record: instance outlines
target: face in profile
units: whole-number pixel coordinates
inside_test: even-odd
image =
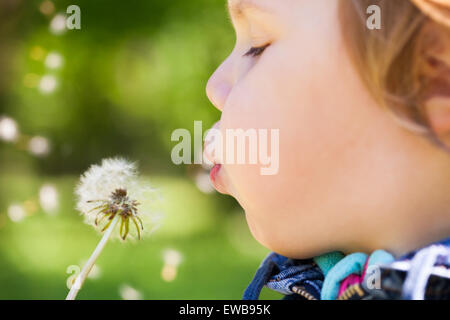
[[[405,198],[421,198],[420,193],[413,183],[429,183],[416,169],[428,161],[421,157],[422,151],[431,148],[426,142],[418,142],[418,137],[400,126],[376,103],[363,83],[350,58],[345,46],[338,11],[339,1],[322,0],[310,1],[286,0],[275,1],[267,0],[249,1],[229,0],[230,15],[236,34],[235,48],[211,77],[207,86],[207,96],[222,113],[217,127],[225,137],[227,129],[279,129],[279,171],[273,175],[261,175],[260,165],[223,163],[216,175],[216,187],[220,192],[234,196],[243,208],[249,227],[254,237],[267,248],[287,256],[303,258],[338,249],[368,251],[379,246],[378,239],[385,239],[399,227],[399,222],[390,220],[390,216],[406,212],[404,200],[397,195],[400,189]]]

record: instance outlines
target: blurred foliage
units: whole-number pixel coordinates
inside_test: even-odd
[[[0,141],[0,283],[0,299],[63,299],[66,294],[67,266],[80,264],[93,250],[100,237],[74,210],[73,190],[79,175],[93,163],[99,163],[102,158],[119,155],[138,161],[141,170],[163,194],[163,226],[139,244],[110,242],[97,263],[102,273],[97,279],[89,279],[79,296],[83,299],[120,299],[119,285],[126,284],[140,291],[144,299],[238,299],[267,251],[251,237],[242,212],[231,197],[201,193],[194,177],[201,168],[174,165],[170,159],[172,131],[177,128],[193,129],[193,120],[202,120],[204,131],[220,118],[220,113],[206,100],[205,87],[209,76],[232,50],[235,35],[226,15],[225,0],[130,0],[126,1],[96,0],[0,0],[0,117],[9,117],[17,122],[20,135],[15,142]],[[81,7],[81,30],[67,30],[58,35],[51,27],[59,15],[65,15],[66,7],[75,3]],[[165,282],[161,274],[164,263],[161,253],[168,248],[175,248],[183,257],[174,280]],[[46,214],[39,201],[39,193],[43,184],[51,184],[58,192],[59,209],[52,214]],[[43,155],[29,152],[31,138],[35,136],[46,137],[50,147]],[[48,58],[56,53],[63,63],[57,67],[48,64]],[[280,298],[276,293],[264,291],[264,298]]]
[[[2,80],[2,100],[0,114],[7,114],[18,121],[21,131],[28,134],[41,134],[51,139],[53,152],[43,161],[35,161],[34,166],[47,173],[78,172],[103,157],[120,153],[140,160],[141,166],[153,171],[179,171],[183,168],[168,166],[171,148],[170,133],[177,128],[187,128],[193,131],[193,120],[203,120],[205,130],[219,118],[219,112],[210,105],[205,94],[205,85],[210,75],[232,49],[234,33],[228,21],[223,0],[119,1],[98,0],[94,1],[55,1],[55,13],[47,16],[39,11],[42,1],[7,0],[0,5],[3,12],[0,26],[9,25],[9,32],[3,36],[2,47],[8,52],[3,55],[2,67],[8,70]],[[64,14],[67,5],[77,3],[81,9],[81,30],[68,30],[60,35],[55,35],[48,29],[52,18],[58,13]],[[27,74],[35,74],[41,77],[48,74],[54,75],[59,83],[52,94],[43,94],[36,88],[24,87],[24,80]],[[48,52],[58,52],[64,58],[64,66],[57,70],[48,70],[43,61]],[[35,60],[31,56],[36,47],[43,49],[42,58]],[[8,165],[6,158],[2,157],[2,167]]]

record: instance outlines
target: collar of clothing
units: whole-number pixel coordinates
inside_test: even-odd
[[[243,294],[243,300],[257,300],[263,287],[265,286],[284,295],[284,299],[293,299],[297,295],[310,300],[330,300],[341,299],[346,296],[352,287],[362,291],[360,286],[371,277],[377,276],[380,267],[390,268],[394,270],[402,270],[406,272],[405,280],[401,282],[401,299],[424,299],[428,280],[437,264],[446,266],[444,276],[450,279],[450,237],[406,254],[396,260],[388,251],[378,250],[369,255],[362,253],[353,253],[346,256],[339,252],[332,252],[309,259],[300,260],[287,258],[274,252],[269,253],[260,265],[253,278]]]

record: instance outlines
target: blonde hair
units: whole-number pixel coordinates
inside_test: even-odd
[[[423,55],[424,41],[420,35],[422,29],[426,22],[431,20],[409,0],[340,0],[340,16],[344,38],[351,57],[365,84],[377,102],[391,112],[405,125],[429,136],[436,142],[436,138],[431,129],[422,107],[422,100],[427,84],[419,71],[425,60]],[[366,25],[368,16],[366,9],[373,4],[380,6],[382,17],[382,24],[380,29],[370,30]]]

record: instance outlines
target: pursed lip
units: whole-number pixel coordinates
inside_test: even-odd
[[[218,174],[221,168],[221,164],[216,164],[211,168],[210,173],[210,178],[212,183],[215,184],[215,183],[217,179]]]
[[[204,147],[203,157],[209,161],[212,166],[210,170],[210,179],[212,184],[217,191],[221,193],[227,193],[226,189],[224,184],[222,171],[223,167],[219,160],[215,158],[214,151],[214,146],[211,148],[207,148],[215,141],[210,141],[207,136],[205,140]],[[212,127],[211,129],[219,129],[220,125],[220,121],[217,121]]]
[[[209,133],[205,139],[205,141],[203,151],[203,158],[209,161],[210,162],[209,164],[214,166],[216,164],[220,163],[211,152],[212,151],[215,149],[207,148],[215,141],[211,141],[211,138]],[[220,121],[218,121],[210,128],[213,129],[219,129],[220,123]]]
[[[210,171],[210,180],[215,189],[220,193],[225,194],[229,194],[228,189],[227,191],[226,185],[224,181],[223,167],[222,164],[215,164]]]

